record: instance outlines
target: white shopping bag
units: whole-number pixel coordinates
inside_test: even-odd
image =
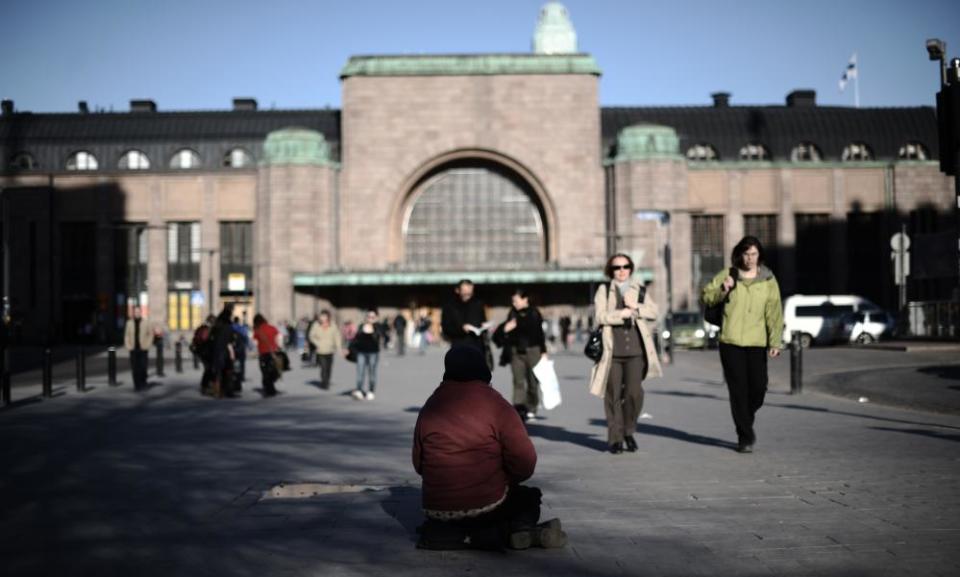
[[[561,404],[561,397],[558,379],[554,367],[554,362],[546,357],[541,357],[540,361],[533,367],[533,372],[539,383],[542,406],[547,410],[551,410]]]

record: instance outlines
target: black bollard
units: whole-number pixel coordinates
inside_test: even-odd
[[[163,346],[163,341],[158,339],[156,342],[156,375],[159,377],[164,377],[164,369]]]
[[[183,373],[182,343],[181,340],[175,343],[175,369],[176,373]]]
[[[117,372],[116,347],[108,347],[108,384],[111,386],[117,386]]]
[[[802,384],[802,356],[801,335],[800,331],[794,331],[791,335],[790,358],[791,358],[790,375],[791,394],[801,394],[803,389]]]
[[[52,398],[52,351],[48,348],[43,350],[42,363],[42,396],[45,398]]]
[[[6,366],[6,349],[0,349],[0,396],[2,396],[2,402],[4,406],[8,406],[12,403],[10,374],[9,373]]]
[[[78,353],[76,363],[76,387],[78,392],[85,392],[85,356],[83,347],[82,346],[78,349]]]

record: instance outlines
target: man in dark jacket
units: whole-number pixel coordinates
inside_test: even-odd
[[[483,302],[474,296],[475,288],[473,282],[468,279],[463,279],[458,284],[454,291],[456,295],[442,310],[441,327],[444,337],[453,345],[461,344],[475,347],[483,352],[487,360],[489,369],[493,367],[492,356],[489,347],[489,336],[488,331],[490,326],[487,322],[485,307]]]
[[[422,502],[427,520],[421,529],[419,547],[428,549],[503,548],[525,549],[531,546],[562,547],[567,543],[558,518],[539,525],[541,490],[519,484],[531,477],[536,465],[536,452],[523,424],[513,407],[490,386],[491,373],[481,352],[472,346],[454,345],[446,354],[443,381],[421,409],[415,429],[412,455],[414,468],[422,478]]]

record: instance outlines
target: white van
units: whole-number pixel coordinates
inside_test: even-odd
[[[800,331],[800,344],[804,349],[814,344],[831,344],[844,339],[843,318],[850,313],[872,310],[882,310],[876,304],[864,298],[853,295],[794,295],[787,298],[784,304],[784,327],[783,339],[786,344],[790,342],[794,331]]]

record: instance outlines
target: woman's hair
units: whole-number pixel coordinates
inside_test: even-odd
[[[267,323],[266,319],[262,314],[258,313],[254,315],[253,321],[253,325],[254,327],[258,327],[263,324]]]
[[[234,304],[232,303],[225,303],[223,307],[216,320],[216,322],[224,324],[231,324],[232,320]]]
[[[735,267],[742,268],[743,262],[743,254],[752,247],[756,247],[759,253],[758,266],[765,263],[765,253],[761,243],[755,236],[748,235],[742,238],[733,249],[731,257],[731,264]]]
[[[523,288],[519,287],[513,291],[512,296],[516,296],[523,299],[529,299],[529,294],[527,290]]]
[[[613,274],[612,264],[615,259],[619,258],[623,258],[627,260],[630,270],[633,271],[635,270],[635,266],[633,261],[628,255],[621,253],[617,253],[609,257],[604,268],[604,273],[608,278],[613,279],[614,275]]]

